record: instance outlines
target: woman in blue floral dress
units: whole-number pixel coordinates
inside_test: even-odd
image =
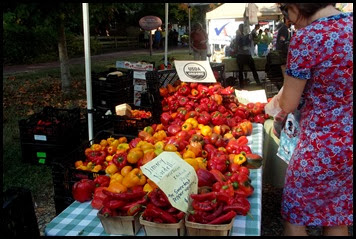
[[[297,107],[302,97],[305,102],[301,109],[300,130],[299,139],[287,170],[281,210],[282,216],[285,221],[284,235],[307,235],[305,226],[323,226],[323,235],[348,235],[348,225],[353,225],[353,13],[343,13],[337,10],[334,3],[286,3],[279,5],[282,11],[293,23],[297,30],[290,43],[284,78],[284,87],[279,99],[280,108],[287,113],[293,112]]]

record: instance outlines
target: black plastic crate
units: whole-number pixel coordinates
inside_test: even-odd
[[[218,76],[217,82],[220,82],[223,87],[227,87],[228,85],[226,81],[225,80],[225,64],[221,63],[211,63],[211,67],[213,72],[217,72],[219,77]]]
[[[109,73],[114,71],[107,71],[99,73],[92,73],[92,81],[93,89],[94,91],[99,90],[97,91],[106,90],[111,90],[113,91],[118,90],[129,87],[133,85],[133,73],[130,69],[129,71],[125,72],[124,71],[122,76],[113,75],[109,75]]]
[[[149,126],[155,123],[153,116],[149,118],[139,118],[141,119],[124,116],[119,116],[115,114],[111,116],[110,116],[112,120],[113,124],[114,133],[119,134],[131,135],[135,135],[137,136],[139,132],[140,131],[144,129],[144,127]],[[133,110],[135,109],[148,111],[152,113],[152,107],[136,106],[132,105],[134,104],[129,104]]]
[[[72,196],[72,188],[74,183],[82,179],[94,179],[99,175],[103,175],[106,173],[104,171],[96,172],[98,173],[75,169],[75,162],[79,160],[85,161],[85,149],[89,147],[94,143],[100,143],[101,139],[106,139],[110,137],[118,138],[123,136],[127,137],[128,141],[132,140],[135,136],[120,134],[116,134],[112,131],[108,130],[103,130],[96,134],[93,140],[85,142],[75,149],[69,152],[63,156],[54,161],[51,166],[52,170],[52,176],[54,188],[54,197],[56,212],[57,215],[70,205],[74,200]]]
[[[104,107],[101,107],[97,106],[93,111],[92,115],[93,117],[93,132],[95,136],[99,131],[106,130],[112,130],[113,126],[112,121],[112,119],[107,115],[108,111],[112,114],[112,110],[108,108]],[[85,113],[85,118],[81,120],[81,131],[82,139],[88,140],[88,116],[87,109]]]
[[[5,238],[35,238],[40,237],[39,226],[38,228],[37,218],[35,213],[31,190],[20,187],[12,187],[7,190],[3,195],[2,223],[2,236]]]
[[[80,141],[80,108],[68,109],[60,109],[52,107],[44,107],[42,112],[36,113],[30,116],[29,118],[20,120],[19,123],[20,139],[22,143],[55,144],[59,145],[78,144]]]
[[[98,107],[103,107],[108,108],[113,111],[115,110],[115,106],[119,104],[126,103],[130,103],[134,101],[134,87],[132,84],[132,86],[118,90],[104,90],[93,92],[93,102],[94,108]]]
[[[31,143],[21,143],[22,159],[25,163],[35,164],[40,165],[48,165],[52,164],[55,159],[62,156],[67,152],[74,149],[80,145],[79,144],[65,145],[45,144]]]

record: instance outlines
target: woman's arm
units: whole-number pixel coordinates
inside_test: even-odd
[[[279,99],[279,104],[282,110],[287,113],[293,112],[298,106],[307,81],[302,79],[294,78],[290,76],[285,74],[285,66],[281,66],[284,77],[283,91]]]

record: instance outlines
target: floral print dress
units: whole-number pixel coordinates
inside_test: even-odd
[[[310,226],[324,226],[353,225],[353,13],[342,13],[337,15],[317,19],[309,25],[297,31],[290,42],[286,72],[289,76],[307,81],[303,95],[305,103],[301,110],[300,131],[299,139],[286,172],[286,179],[283,194],[281,212],[284,219],[292,224]]]

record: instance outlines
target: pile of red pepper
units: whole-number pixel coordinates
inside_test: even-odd
[[[172,206],[167,197],[161,189],[157,188],[155,190],[151,191],[148,195],[149,200],[144,211],[142,215],[143,219],[149,221],[159,223],[176,223],[180,221],[185,216],[184,212],[177,209]]]
[[[147,197],[147,193],[143,191],[138,186],[138,191],[134,189],[130,191],[119,193],[115,193],[108,191],[103,186],[100,190],[99,187],[96,192],[97,195],[94,194],[94,198],[92,202],[93,208],[96,204],[95,200],[102,200],[102,206],[99,213],[106,217],[121,216],[133,216],[142,211],[147,203],[148,199]],[[97,204],[100,205],[100,202]]]
[[[188,217],[188,221],[205,224],[222,224],[230,222],[236,215],[247,215],[250,209],[250,204],[247,198],[252,195],[254,190],[249,177],[249,168],[241,166],[233,172],[228,172],[223,174],[218,170],[209,170],[199,169],[197,172],[199,186],[204,189],[200,190],[199,194],[191,194],[192,202],[192,210]]]

